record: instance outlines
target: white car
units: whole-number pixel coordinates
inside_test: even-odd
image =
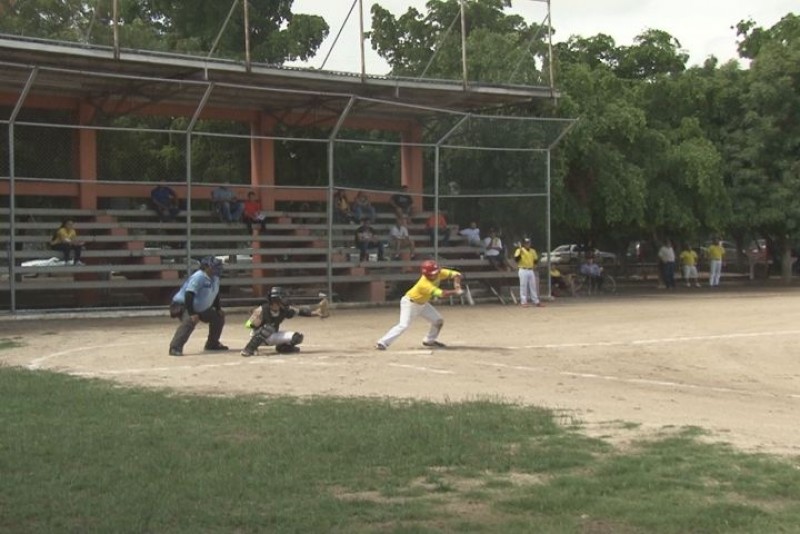
[[[549,261],[554,264],[582,263],[587,256],[586,251],[584,246],[576,244],[565,244],[557,247],[549,253]],[[605,264],[616,263],[617,259],[616,254],[594,249],[588,252],[593,255],[598,263]],[[542,260],[547,262],[547,257]]]

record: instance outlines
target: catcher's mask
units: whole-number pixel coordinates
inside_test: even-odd
[[[270,302],[286,303],[286,296],[283,289],[278,286],[273,286],[270,290],[269,296]]]

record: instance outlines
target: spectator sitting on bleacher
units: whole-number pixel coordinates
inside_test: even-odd
[[[426,222],[426,229],[429,234],[432,245],[436,243],[437,237],[442,240],[443,245],[448,246],[450,239],[450,232],[448,227],[446,218],[442,212],[439,212],[438,217],[434,214],[430,215]]]
[[[415,259],[415,246],[413,241],[410,236],[408,228],[408,218],[405,216],[397,216],[395,226],[394,224],[390,230],[390,242],[393,248],[393,253],[394,259],[399,259],[400,255],[400,250],[403,248],[408,248],[411,255],[411,259]]]
[[[406,216],[410,216],[412,211],[413,201],[412,197],[407,192],[409,187],[405,184],[401,186],[402,191],[394,194],[390,198],[390,204],[395,210],[397,217]]]
[[[168,186],[162,183],[152,189],[150,195],[151,202],[155,211],[158,216],[160,221],[165,222],[174,221],[179,213],[180,209],[176,192]]]
[[[334,214],[334,222],[342,224],[345,223],[354,223],[354,218],[351,210],[350,203],[345,192],[340,189],[336,189],[333,196]]]
[[[212,190],[211,194],[212,204],[214,210],[223,222],[235,222],[241,219],[244,208],[243,203],[237,199],[235,193],[225,186],[221,185]]]
[[[376,218],[376,213],[375,209],[371,204],[366,194],[362,191],[357,194],[355,202],[352,209],[354,219],[357,221],[362,221],[366,217],[370,223],[374,223]]]
[[[84,242],[78,240],[73,221],[69,219],[63,221],[61,225],[56,231],[51,238],[50,245],[53,250],[60,251],[63,255],[63,260],[65,265],[69,264],[71,256],[73,265],[84,265],[80,260],[82,250],[84,246]]]
[[[261,232],[266,232],[266,213],[262,211],[262,206],[260,201],[256,196],[255,192],[250,191],[247,196],[247,200],[244,202],[244,206],[242,218],[246,225],[249,233],[253,234],[253,224],[256,223],[260,225]]]
[[[489,232],[489,236],[484,239],[485,255],[486,258],[491,265],[498,270],[503,271],[510,270],[510,267],[507,262],[505,255],[505,250],[502,241],[497,232],[493,227]]]
[[[463,229],[459,231],[459,235],[465,237],[469,246],[476,247],[483,247],[483,242],[480,236],[480,230],[476,221],[471,221],[469,227]]]
[[[361,225],[356,229],[355,236],[355,244],[359,251],[359,261],[363,262],[368,261],[369,257],[368,249],[377,248],[379,261],[384,260],[384,246],[382,240],[381,242],[366,216],[361,219]]]

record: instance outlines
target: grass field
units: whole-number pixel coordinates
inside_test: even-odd
[[[603,440],[583,436],[572,421],[545,410],[498,402],[431,403],[422,401],[182,395],[169,390],[140,389],[48,372],[4,367],[0,369],[0,532],[432,532],[659,533],[800,532],[800,466],[788,459],[736,452],[728,446],[701,442],[698,428],[670,428],[655,439],[636,442],[618,450]]]

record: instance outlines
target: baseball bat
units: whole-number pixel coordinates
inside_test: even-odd
[[[467,301],[470,306],[474,306],[475,304],[474,299],[473,299],[469,285],[466,283],[464,283],[465,293],[467,300]]]

